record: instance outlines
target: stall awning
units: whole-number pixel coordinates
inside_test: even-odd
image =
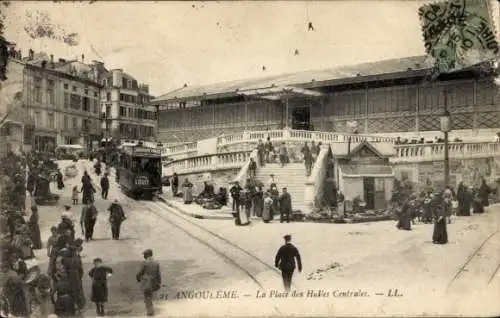
[[[274,87],[254,89],[242,91],[241,90],[240,95],[257,98],[273,100],[280,100],[281,98],[294,96],[311,97],[320,97],[325,94],[315,91],[301,88],[286,86],[282,86],[280,87]]]
[[[394,173],[392,169],[389,165],[340,165],[340,171],[344,177],[393,177]]]

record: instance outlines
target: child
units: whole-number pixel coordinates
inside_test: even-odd
[[[107,302],[108,295],[107,280],[108,277],[111,277],[113,270],[110,268],[102,265],[102,259],[96,258],[93,262],[95,267],[90,270],[89,275],[92,279],[91,296],[91,301],[96,304],[96,311],[98,316],[104,316],[104,303]]]
[[[50,257],[51,257],[52,251],[56,242],[58,234],[57,235],[57,230],[56,226],[52,226],[50,230],[51,231],[51,235],[48,239],[47,244],[47,256]]]
[[[79,192],[77,186],[74,186],[72,192],[72,199],[73,205],[77,205],[78,203],[78,194]]]

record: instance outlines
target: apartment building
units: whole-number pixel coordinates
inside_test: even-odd
[[[20,52],[11,51],[9,55],[11,59],[23,64],[22,73],[23,88],[22,93],[22,101],[25,119],[24,144],[35,151],[53,151],[58,144],[79,144],[90,150],[93,141],[97,141],[101,139],[100,116],[100,91],[102,87],[99,82],[98,64],[88,65],[76,60],[68,61],[61,59],[54,61],[53,55],[48,56],[45,52],[36,54],[30,49],[28,56],[23,58]]]
[[[105,137],[118,143],[122,140],[128,139],[143,140],[155,140],[157,123],[156,118],[156,107],[149,104],[153,97],[149,93],[149,86],[145,84],[139,84],[135,78],[119,69],[115,69],[107,72],[102,81],[103,88],[102,115],[102,129],[105,133]]]

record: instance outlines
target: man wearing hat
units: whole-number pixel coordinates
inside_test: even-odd
[[[115,199],[108,209],[110,212],[109,220],[111,227],[112,235],[112,239],[115,240],[119,240],[120,234],[120,230],[122,222],[126,219],[122,206],[119,204],[117,199]]]
[[[302,264],[300,254],[298,250],[291,242],[291,235],[284,235],[285,244],[280,247],[276,255],[275,260],[275,266],[281,270],[282,274],[283,282],[286,293],[290,291],[293,273],[295,269],[295,258],[297,262],[298,271],[301,272],[302,270]]]
[[[72,214],[70,211],[71,206],[67,205],[64,206],[65,210],[61,215],[61,221],[57,227],[57,231],[62,234],[68,236],[69,242],[73,241],[75,237],[75,230],[74,225],[72,219]]]
[[[282,190],[282,194],[279,197],[280,220],[280,223],[284,223],[285,219],[286,216],[286,222],[289,223],[290,221],[290,216],[292,212],[292,206],[291,197],[289,193],[288,194],[287,189],[285,186]]]
[[[147,315],[148,316],[154,316],[153,297],[153,293],[160,289],[162,280],[161,278],[160,267],[158,263],[153,260],[153,253],[151,249],[148,249],[143,252],[144,260],[136,276],[137,282],[141,283],[141,289],[144,295],[144,299]]]

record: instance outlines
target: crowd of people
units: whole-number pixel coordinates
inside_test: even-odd
[[[461,216],[471,216],[471,209],[473,214],[480,214],[485,212],[485,207],[489,206],[489,198],[493,191],[483,178],[481,185],[478,189],[471,189],[461,181],[459,184],[456,191],[451,187],[447,186],[444,190],[436,192],[430,187],[418,195],[413,194],[411,188],[404,187],[399,181],[396,181],[393,192],[393,202],[398,206],[397,213],[398,219],[397,228],[401,230],[411,230],[413,225],[418,221],[425,224],[434,224],[434,229],[432,238],[432,242],[436,244],[448,244],[447,224],[451,222],[452,215]]]
[[[10,201],[5,203],[0,216],[2,252],[0,278],[0,317],[48,317],[52,315],[59,317],[81,316],[85,307],[86,299],[83,287],[84,271],[81,253],[86,242],[94,239],[94,228],[99,213],[94,203],[95,188],[89,174],[86,170],[81,178],[82,188],[74,187],[71,198],[74,206],[78,205],[80,193],[82,206],[80,217],[80,225],[83,239],[79,239],[71,205],[64,205],[59,223],[51,227],[51,234],[45,246],[48,263],[46,272],[41,269],[36,260],[34,250],[44,249],[39,224],[39,212],[35,200],[38,187],[46,185],[38,181],[42,179],[52,180],[46,176],[55,167],[48,167],[45,160],[33,156],[28,158],[26,165],[29,169],[28,178],[24,180],[18,172],[10,178],[15,181],[11,189]],[[108,301],[107,280],[114,270],[106,266],[101,258],[94,258],[93,267],[87,274],[91,281],[90,299],[95,305],[97,316],[105,316],[104,304]],[[144,261],[136,277],[144,293],[147,315],[154,315],[151,292],[158,290],[161,284],[161,277],[158,263],[152,260],[152,250],[147,250],[143,253]],[[120,203],[115,199],[108,208],[111,232],[113,240],[119,240],[121,223],[127,218]],[[24,214],[25,203],[18,199],[25,192],[30,194],[31,207],[29,215]],[[56,176],[54,180],[58,189],[64,189],[64,179],[60,170],[56,169]],[[14,157],[11,164],[16,166],[3,171],[4,175],[10,171],[22,171],[21,166]],[[107,173],[101,178],[101,186],[108,186]],[[97,175],[101,174],[99,162],[94,168]],[[107,199],[107,188],[103,187],[102,198]]]

